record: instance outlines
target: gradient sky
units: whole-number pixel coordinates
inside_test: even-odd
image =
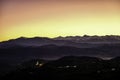
[[[83,34],[92,35],[119,35],[120,33],[120,0],[1,0],[0,3],[0,41],[8,40],[9,39],[16,38],[21,36],[30,37],[38,36],[45,37],[53,37],[62,36],[66,36],[85,35]]]

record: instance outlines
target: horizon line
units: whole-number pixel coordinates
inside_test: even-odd
[[[73,35],[69,36],[71,35],[65,36],[60,36],[62,35],[54,37],[41,36],[35,36],[31,37],[25,36],[21,36],[14,38],[7,39],[5,40],[1,40],[0,43],[3,42],[11,40],[13,40],[21,38],[46,38],[53,39],[61,37],[61,38],[74,37],[95,37],[93,36],[100,37],[111,36],[115,36],[120,37],[120,35],[89,35],[86,34],[82,35]]]

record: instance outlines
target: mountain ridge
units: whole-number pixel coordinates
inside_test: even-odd
[[[110,38],[118,40],[120,40],[120,35],[109,35],[101,36],[95,35],[91,36],[87,35],[82,35],[84,36],[64,36],[66,37],[60,36],[52,38],[48,37],[42,37],[38,36],[32,37],[26,37],[22,36],[14,39],[4,40],[6,41],[1,41],[0,43],[3,42],[15,40],[20,39],[41,39],[39,38],[43,39],[47,39],[60,40],[69,40],[70,38],[73,39],[80,38],[84,38],[80,40],[85,40],[86,39],[87,40],[91,38],[100,38],[98,39],[106,38]]]
[[[29,46],[38,47],[46,45],[50,45],[51,44],[59,46],[71,46],[81,48],[97,47],[105,44],[116,44],[120,43],[120,36],[89,36],[85,35],[83,36],[75,36],[59,37],[54,38],[42,37],[36,37],[30,38],[22,37],[15,39],[11,39],[7,41],[0,42],[0,48],[8,48],[12,46],[18,45],[20,46],[24,46],[28,47]]]

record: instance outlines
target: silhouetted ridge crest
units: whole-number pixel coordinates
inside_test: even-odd
[[[96,61],[101,61],[103,59],[95,57],[83,56],[66,56],[58,60],[65,61],[63,60],[72,61],[72,60],[75,61],[93,61],[91,60]]]
[[[50,62],[47,64],[45,64],[49,66],[50,67],[54,67],[52,66],[56,67],[63,66],[68,66],[66,67],[73,66],[71,67],[75,66],[73,67],[84,64],[89,64],[87,65],[91,64],[95,64],[100,62],[103,61],[101,58],[92,57],[86,56],[66,56],[64,57],[63,57],[57,60]]]

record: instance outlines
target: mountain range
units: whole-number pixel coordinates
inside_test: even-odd
[[[12,39],[7,41],[0,42],[0,59],[4,59],[2,58],[6,57],[6,59],[11,57],[18,58],[16,57],[22,58],[27,57],[27,58],[31,57],[50,58],[55,58],[67,55],[76,55],[89,56],[106,57],[110,57],[119,56],[120,42],[120,36],[90,36],[84,35],[83,37],[79,36],[75,36],[59,37],[55,38],[39,37],[30,38],[22,37],[16,39]]]
[[[39,37],[30,38],[22,37],[16,39],[12,39],[7,41],[0,42],[0,62],[1,66],[0,72],[3,68],[7,68],[10,66],[18,65],[19,64],[25,61],[31,60],[34,59],[46,59],[51,60],[60,58],[66,56],[84,56],[99,57],[104,59],[108,59],[114,57],[120,56],[120,36],[86,36],[86,35],[82,37],[78,36],[60,37],[55,38]],[[4,69],[4,70],[8,70],[6,69]]]
[[[120,36],[91,36],[83,35],[85,36],[80,37],[82,36],[75,36],[59,37],[53,38],[41,37],[37,37],[31,38],[21,37],[16,39],[12,39],[7,41],[0,42],[0,48],[6,48],[20,46],[27,47],[31,47],[29,46],[34,47],[38,47],[46,45],[50,45],[53,44],[51,45],[62,46],[70,46],[80,48],[87,48],[96,47],[106,44],[116,44],[120,43]]]

